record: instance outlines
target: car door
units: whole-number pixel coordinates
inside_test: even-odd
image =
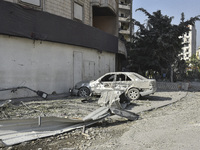
[[[124,91],[132,84],[131,80],[127,75],[122,73],[123,74],[117,74],[116,77],[116,83],[115,81],[113,87],[114,85],[114,89],[119,90],[123,90]]]
[[[116,75],[114,74],[108,74],[99,79],[99,81],[94,91],[96,92],[94,93],[99,93],[99,95],[102,91],[107,90],[113,90],[113,86],[116,79]]]

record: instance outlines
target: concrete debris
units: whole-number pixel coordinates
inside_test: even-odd
[[[122,95],[122,91],[105,91],[101,93],[101,96],[98,101],[98,104],[103,107],[107,107],[109,108],[113,107],[122,109],[123,108],[120,101],[120,95]]]
[[[97,119],[106,117],[114,114],[119,116],[124,117],[130,120],[135,120],[139,118],[139,115],[136,114],[128,111],[124,110],[130,102],[130,101],[125,98],[126,97],[121,97],[123,96],[123,92],[121,91],[116,91],[110,90],[112,91],[105,91],[101,93],[101,96],[99,100],[98,99],[98,103],[101,107],[98,109],[94,111],[84,118],[82,119],[85,120],[95,120]]]
[[[124,110],[128,105],[129,103],[130,105],[130,101],[124,96],[123,98],[123,94],[125,94],[121,91],[104,91],[103,93],[102,91],[101,97],[98,102],[99,105],[101,106],[108,107],[110,111],[111,114],[114,114],[119,116],[124,117],[130,120],[135,120],[139,118],[139,116],[137,114]]]
[[[0,138],[5,145],[12,145],[40,138],[59,134],[79,128],[83,128],[84,130],[85,126],[88,126],[94,124],[107,117],[111,115],[117,115],[123,117],[124,117],[130,120],[134,120],[138,118],[139,116],[135,114],[128,111],[124,110],[129,103],[129,101],[121,96],[124,94],[120,91],[103,91],[101,97],[98,102],[98,103],[101,107],[81,119],[74,119],[54,117],[41,117],[29,119],[20,119],[4,120],[0,121]],[[2,105],[6,105],[5,104],[10,102],[11,101],[7,101],[2,104]],[[28,106],[22,103],[25,106],[29,109],[30,109]]]

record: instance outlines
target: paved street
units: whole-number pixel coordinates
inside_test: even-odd
[[[122,150],[120,149],[133,150],[131,149],[137,150],[141,150],[145,149],[152,150],[186,150],[190,149],[195,150],[199,150],[200,144],[200,139],[199,135],[200,131],[200,109],[199,111],[200,103],[200,92],[186,92],[182,93],[176,92],[173,93],[169,92],[167,97],[172,98],[170,102],[175,101],[176,98],[180,100],[172,104],[165,107],[161,107],[160,109],[155,109],[149,112],[142,113],[141,115],[142,119],[137,121],[126,124],[126,130],[121,136],[117,137],[113,137],[106,142],[107,143],[97,145],[88,149],[93,149],[95,148],[99,150],[108,149],[115,149]],[[155,102],[150,101],[149,104],[152,106]],[[163,103],[158,101],[157,101],[157,103]],[[144,105],[148,105],[148,102],[147,103]],[[141,108],[139,111],[143,110]],[[123,125],[119,125],[123,127]],[[120,126],[118,129],[120,130]],[[167,95],[167,93],[164,94]]]
[[[93,149],[102,150],[107,149],[111,150],[117,149],[121,150],[122,149],[153,149],[151,150],[160,149],[169,150],[186,149],[199,149],[200,138],[198,137],[200,120],[200,113],[199,108],[200,104],[199,100],[200,92],[193,92],[179,91],[175,92],[171,91],[162,91],[154,93],[154,95],[143,97],[136,101],[132,102],[128,109],[128,110],[140,114],[140,119],[136,121],[129,121],[124,118],[116,116],[112,116],[102,121],[97,124],[87,128],[83,134],[81,128],[74,131],[34,141],[27,142],[10,147],[16,149],[25,149],[29,148],[36,149],[40,148],[47,149],[60,149],[64,148],[79,149]],[[97,102],[95,98],[91,101],[83,103],[81,98],[75,98],[69,97],[65,99],[46,101],[39,101],[25,102],[19,105],[13,105],[9,104],[6,108],[3,109],[1,117],[24,118],[37,116],[42,112],[47,116],[61,116],[59,117],[67,116],[79,118],[83,117],[97,108],[98,108]],[[3,148],[1,149],[5,150],[8,148]]]

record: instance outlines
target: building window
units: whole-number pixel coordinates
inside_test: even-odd
[[[26,4],[36,6],[38,7],[41,7],[41,0],[19,0],[19,2],[25,5],[28,5]]]
[[[186,52],[189,52],[189,49],[186,49]]]
[[[189,45],[189,43],[184,43],[184,47],[188,47]]]
[[[74,19],[76,19],[82,21],[83,21],[83,6],[75,2],[74,3],[74,10],[73,15],[74,13]]]
[[[126,16],[122,13],[121,12],[121,17],[125,17]]]
[[[183,54],[180,55],[181,59],[183,59],[184,58]]]

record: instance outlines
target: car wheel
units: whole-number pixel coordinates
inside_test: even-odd
[[[139,90],[135,88],[131,88],[131,90],[130,88],[126,94],[126,95],[129,100],[137,100],[140,96]]]
[[[90,89],[86,87],[81,87],[78,92],[78,95],[82,97],[85,97],[90,95]]]

